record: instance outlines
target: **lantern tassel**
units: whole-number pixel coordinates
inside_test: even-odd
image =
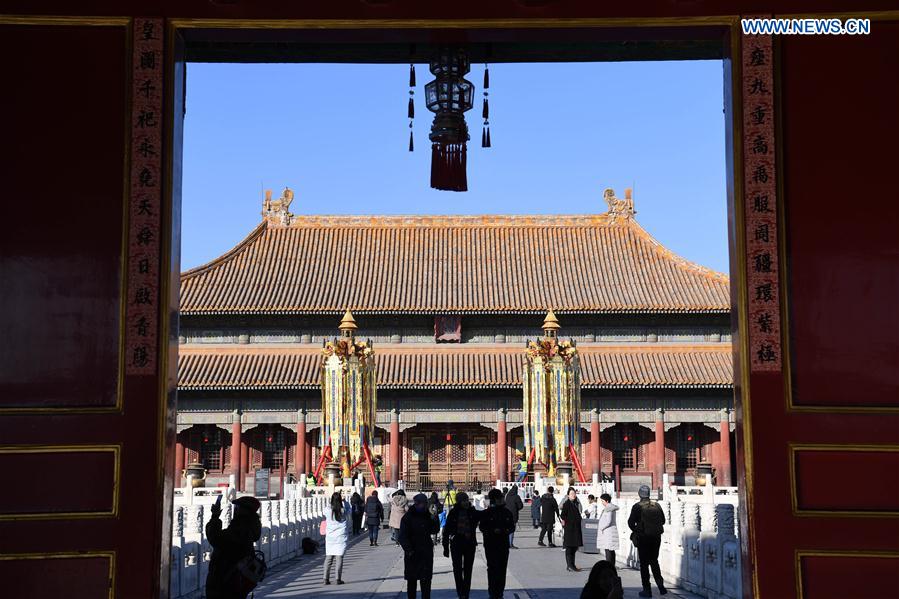
[[[484,78],[484,83],[483,88],[485,89],[489,89],[489,69],[490,68],[485,65]]]
[[[486,147],[488,148],[492,147],[491,144],[490,132],[489,125],[486,130]]]
[[[409,87],[415,87],[416,85],[416,80],[415,69],[414,64],[410,64],[410,70]]]
[[[408,103],[408,118],[411,118],[410,119],[414,118],[414,105],[413,98],[410,97]]]
[[[408,149],[409,153],[414,151],[414,147],[413,132],[410,130],[409,144]]]
[[[485,97],[483,100],[482,118],[486,119],[489,118],[489,106],[488,99]]]
[[[467,177],[466,173],[467,159],[467,151],[466,144],[451,144],[445,145],[438,143],[432,143],[431,187],[439,190],[458,191],[467,191]]]
[[[482,149],[487,147],[486,128],[482,128],[482,134],[481,145]]]

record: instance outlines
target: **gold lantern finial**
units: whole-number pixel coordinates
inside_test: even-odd
[[[349,338],[353,337],[353,332],[358,328],[354,319],[350,311],[347,310],[342,319],[338,327],[345,338]]]
[[[548,338],[553,338],[557,336],[557,331],[561,328],[559,322],[551,308],[547,314],[543,323],[542,328],[544,332],[544,336]]]

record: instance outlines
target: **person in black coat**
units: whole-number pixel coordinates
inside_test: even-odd
[[[413,508],[402,517],[399,533],[399,542],[404,551],[404,577],[407,582],[407,593],[408,599],[416,599],[416,587],[420,585],[422,599],[430,599],[431,580],[433,576],[433,552],[434,544],[431,536],[439,531],[439,520],[428,511],[428,497],[420,493],[413,498]]]
[[[502,599],[505,586],[509,552],[508,535],[515,529],[511,514],[504,504],[502,492],[498,489],[493,489],[488,494],[490,505],[480,516],[479,526],[484,540],[484,552],[487,564],[488,584],[488,592],[490,599]]]
[[[525,507],[519,494],[517,484],[513,484],[508,490],[504,497],[506,508],[509,510],[513,517],[514,528],[512,532],[509,536],[509,544],[510,548],[518,549],[514,544],[514,535],[519,519],[519,512]]]
[[[206,582],[206,598],[211,599],[244,599],[248,595],[239,591],[236,566],[241,559],[254,553],[254,542],[259,540],[261,533],[261,521],[258,511],[261,505],[259,501],[252,497],[243,497],[231,503],[234,507],[234,515],[228,527],[223,530],[220,518],[221,507],[215,503],[211,508],[211,518],[205,528],[206,535],[212,550]]]
[[[567,571],[572,571],[579,572],[580,570],[575,564],[575,555],[579,547],[583,546],[583,540],[581,524],[582,520],[581,507],[574,488],[569,488],[566,499],[563,503],[560,512],[560,516],[563,526],[563,547],[565,547]]]
[[[364,513],[369,534],[370,542],[370,546],[378,546],[378,535],[384,516],[384,509],[378,497],[377,491],[372,491],[371,495],[366,500],[364,508]]]
[[[541,530],[538,541],[538,546],[547,546],[543,541],[545,535],[548,535],[549,543],[549,547],[556,547],[553,541],[553,528],[555,523],[555,519],[559,516],[559,507],[554,495],[554,487],[548,487],[546,492],[540,499],[540,509],[541,513],[540,518],[541,526]]]
[[[452,557],[453,570],[457,594],[460,599],[468,599],[471,585],[471,577],[477,544],[476,535],[480,514],[470,503],[467,493],[461,492],[457,496],[457,503],[448,513],[442,541],[445,557]]]
[[[365,509],[365,503],[361,496],[358,492],[354,492],[350,500],[352,525],[352,535],[358,535],[361,531],[361,524]]]

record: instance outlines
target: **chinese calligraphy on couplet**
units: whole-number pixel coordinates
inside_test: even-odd
[[[128,248],[128,275],[125,344],[126,375],[155,374],[157,366],[157,336],[159,308],[160,220],[162,170],[161,165],[162,132],[163,32],[162,19],[138,19],[133,20],[131,155]]]
[[[771,35],[748,35],[743,37],[742,64],[744,180],[745,194],[749,338],[751,371],[780,371],[782,361],[777,222],[777,196],[775,146],[773,46]]]

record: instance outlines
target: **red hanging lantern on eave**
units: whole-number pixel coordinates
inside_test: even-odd
[[[429,137],[432,144],[431,187],[440,190],[467,191],[467,143],[469,135],[464,113],[473,107],[474,85],[463,77],[470,71],[470,62],[464,49],[460,47],[442,47],[431,62],[429,69],[436,78],[425,86],[425,97],[426,107],[435,114]]]

